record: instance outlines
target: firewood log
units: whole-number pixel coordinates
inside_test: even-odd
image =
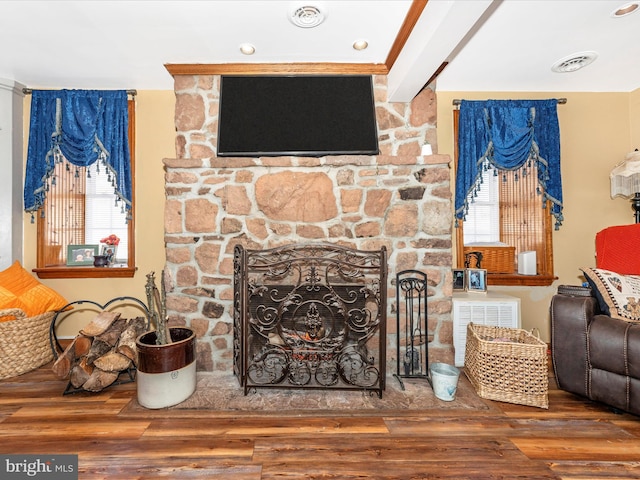
[[[72,367],[71,371],[69,376],[71,385],[77,388],[82,387],[90,377],[94,369],[92,366],[88,365],[87,366],[86,357],[82,357],[78,363]]]
[[[122,333],[127,326],[127,320],[122,318],[118,318],[102,333],[95,336],[95,338],[103,341],[113,347],[117,344],[119,338]]]
[[[52,370],[57,377],[61,379],[66,378],[69,374],[71,369],[80,357],[87,354],[90,349],[92,342],[90,338],[80,334],[74,338],[74,339],[59,356],[52,366]]]
[[[98,358],[94,362],[94,366],[99,369],[108,372],[114,372],[118,373],[125,370],[130,367],[131,363],[131,359],[113,350]]]
[[[63,379],[68,376],[71,369],[72,364],[75,360],[75,338],[57,358],[52,367],[52,371],[59,379]]]
[[[87,354],[86,359],[88,365],[92,365],[95,360],[108,352],[112,349],[112,346],[105,342],[97,338],[95,338],[92,343],[90,350]]]
[[[113,322],[121,316],[121,313],[109,312],[101,312],[86,326],[80,331],[85,335],[94,337],[103,333],[111,326]]]
[[[92,338],[81,334],[78,334],[74,340],[75,344],[75,355],[76,359],[80,357],[85,356],[90,350],[92,343]]]
[[[98,368],[94,368],[92,373],[89,378],[82,386],[83,389],[92,392],[98,392],[102,390],[110,385],[115,382],[119,375],[119,373],[113,372],[106,372]]]
[[[75,388],[82,389],[93,392],[98,392],[115,382],[120,373],[131,367],[132,363],[137,364],[137,350],[135,344],[136,338],[147,330],[147,324],[144,317],[129,319],[120,318],[120,314],[108,312],[102,312],[86,327],[78,334],[54,363],[52,369],[58,378],[64,378],[69,377],[69,383]]]
[[[138,336],[145,332],[147,328],[145,319],[142,317],[137,317],[128,321],[127,328],[122,333],[116,347],[116,351],[126,356],[130,359],[137,365],[137,350],[135,342]]]

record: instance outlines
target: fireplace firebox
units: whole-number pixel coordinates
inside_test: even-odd
[[[387,254],[385,246],[375,251],[367,251],[329,244],[294,244],[263,250],[249,250],[238,244],[234,251],[234,372],[246,394],[254,388],[293,388],[363,390],[381,395],[385,387],[386,357],[386,298]]]

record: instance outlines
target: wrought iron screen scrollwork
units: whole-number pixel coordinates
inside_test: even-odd
[[[234,250],[234,371],[246,393],[253,387],[362,389],[377,392],[380,397],[385,386],[386,328],[386,249],[366,251],[326,244],[298,244],[263,250],[248,250],[239,244]]]

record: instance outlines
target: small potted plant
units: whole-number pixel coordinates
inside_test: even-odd
[[[137,396],[141,406],[152,409],[163,408],[178,404],[190,397],[196,389],[196,336],[194,331],[187,327],[171,327],[167,325],[165,284],[167,280],[166,270],[161,280],[161,291],[156,288],[154,271],[147,275],[146,292],[151,319],[157,328],[139,336],[136,341],[138,353]]]

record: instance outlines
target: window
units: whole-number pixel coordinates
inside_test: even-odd
[[[100,169],[97,162],[88,169],[89,173],[86,178],[84,233],[86,242],[82,243],[95,244],[114,234],[119,240],[115,258],[117,263],[126,263],[128,258],[128,228],[127,213],[122,202],[114,201],[113,187],[111,183],[110,175],[104,168]]]
[[[122,201],[117,202],[109,173],[99,160],[89,167],[77,167],[64,161],[55,166],[55,186],[50,187],[43,208],[43,215],[37,215],[37,267],[35,271],[40,278],[128,277],[133,277],[135,270],[135,220],[134,195],[135,189],[133,187],[131,217],[127,220]],[[99,244],[100,240],[114,233],[120,240],[117,248],[115,264],[108,268],[66,266],[67,245]],[[129,143],[132,179],[135,179],[135,101],[128,100],[129,124]]]
[[[514,171],[497,171],[491,168],[483,169],[482,185],[475,198],[469,200],[469,209],[465,222],[460,221],[456,233],[457,268],[464,268],[463,245],[482,242],[499,242],[515,247],[515,254],[526,251],[536,251],[537,267],[537,275],[533,276],[518,275],[517,271],[511,274],[488,273],[488,285],[549,285],[554,281],[552,243],[552,214],[547,201],[547,208],[542,208],[542,198],[539,191],[535,162],[528,162],[521,169]],[[454,115],[454,123],[455,141],[457,146],[458,121],[459,111],[455,110]]]
[[[482,178],[482,186],[476,197],[469,199],[470,206],[466,218],[463,234],[465,246],[472,243],[500,242],[499,203],[499,185],[497,171],[488,168],[483,171]]]

